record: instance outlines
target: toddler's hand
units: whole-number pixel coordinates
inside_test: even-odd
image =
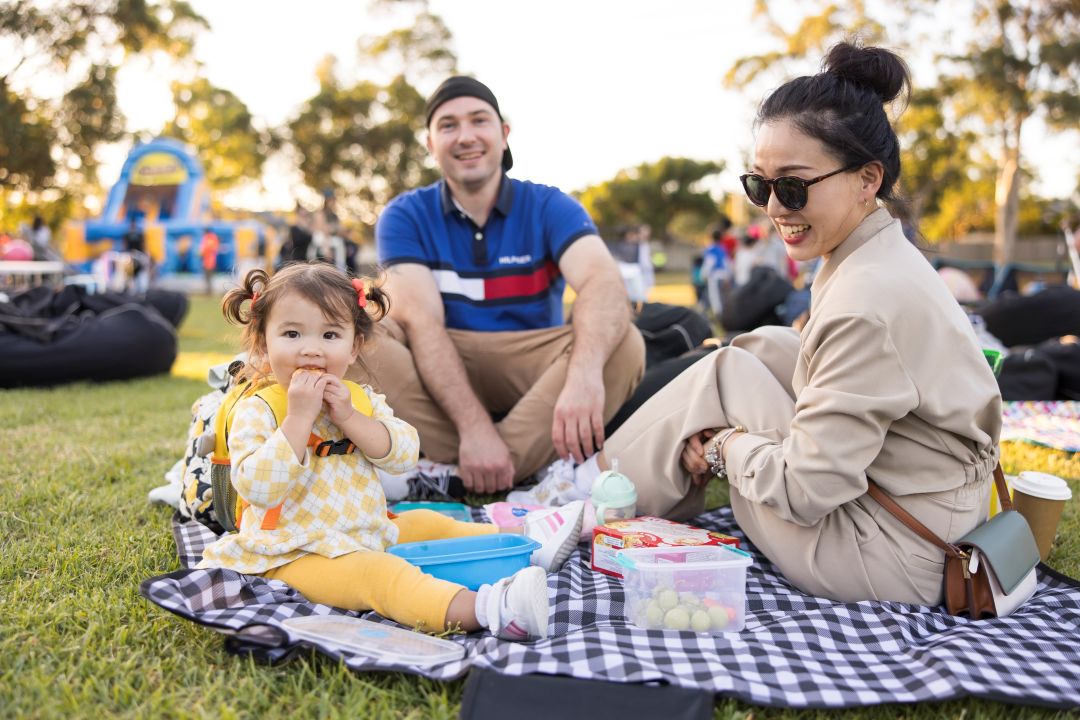
[[[328,407],[331,421],[340,428],[351,417],[355,410],[352,404],[351,393],[341,379],[331,374],[324,375],[326,381],[323,398]]]
[[[323,398],[327,382],[327,378],[331,376],[298,369],[291,378],[288,390],[288,415],[293,416],[307,423],[313,424],[322,408]]]

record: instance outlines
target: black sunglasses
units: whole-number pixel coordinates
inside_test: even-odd
[[[785,176],[769,179],[757,174],[743,174],[740,179],[748,199],[757,206],[765,207],[768,203],[771,192],[775,192],[779,202],[787,209],[797,211],[805,207],[808,199],[808,187],[835,175],[861,167],[863,163],[858,163],[841,168],[809,180],[793,176]]]

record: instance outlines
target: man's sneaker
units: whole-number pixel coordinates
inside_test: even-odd
[[[487,598],[486,615],[490,631],[497,637],[504,640],[521,641],[547,637],[549,608],[546,574],[540,567],[528,567],[507,578],[503,578],[492,586]]]
[[[414,477],[408,478],[408,489],[405,500],[413,501],[459,502],[465,495],[465,488],[462,479],[453,475],[446,475],[432,476],[419,471]]]
[[[555,507],[560,506],[572,501],[585,498],[576,487],[574,482],[575,476],[573,461],[559,459],[551,463],[544,472],[543,479],[536,485],[526,490],[511,491],[506,498],[510,502]]]
[[[421,459],[414,468],[401,474],[393,475],[377,467],[375,472],[379,478],[388,502],[394,502],[407,500],[420,501],[458,502],[465,496],[464,482],[457,475],[457,466]]]
[[[578,544],[583,520],[585,505],[584,501],[577,500],[558,508],[533,511],[526,515],[524,527],[524,535],[539,542],[542,546],[532,554],[531,563],[551,573],[559,569]]]

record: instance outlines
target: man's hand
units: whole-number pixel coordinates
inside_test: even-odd
[[[296,417],[298,421],[302,421],[308,425],[313,425],[322,408],[328,375],[299,368],[293,375],[290,381],[287,393],[288,401],[288,415]]]
[[[340,378],[328,373],[324,377],[326,381],[323,399],[327,406],[331,420],[340,430],[355,411],[351,398],[351,393]]]
[[[604,397],[604,387],[602,373],[597,372],[594,377],[586,377],[578,372],[567,374],[566,382],[555,404],[552,429],[552,440],[559,458],[571,457],[579,464],[602,448],[604,441],[604,423],[603,419]]]
[[[706,484],[713,475],[710,467],[704,457],[705,448],[708,440],[716,434],[714,430],[706,429],[688,439],[680,457],[681,466],[690,474],[692,482],[698,486]]]
[[[498,491],[509,489],[513,483],[514,469],[508,448],[492,425],[485,427],[478,427],[460,435],[458,471],[467,490],[478,493],[489,494]]]

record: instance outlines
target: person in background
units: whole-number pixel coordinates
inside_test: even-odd
[[[638,234],[638,256],[637,261],[641,270],[644,290],[646,294],[655,286],[655,269],[653,263],[651,240],[652,230],[650,225],[646,223],[642,223],[639,227]]]
[[[35,215],[32,222],[29,235],[29,239],[34,249],[34,254],[36,259],[47,259],[54,254],[50,248],[52,236],[50,228],[44,221],[40,215]]]
[[[332,189],[326,189],[323,193],[323,206],[313,215],[312,224],[312,242],[308,259],[320,259],[331,263],[340,269],[345,270],[348,264],[345,245],[343,237],[340,219],[336,211],[336,204]]]
[[[629,299],[633,303],[642,303],[646,301],[648,288],[641,263],[641,246],[640,227],[636,224],[621,227],[618,232],[618,238],[609,248],[618,265]]]
[[[725,242],[729,236],[732,221],[725,215],[721,215],[715,228],[712,233],[712,243],[704,253],[702,269],[702,278],[706,285],[709,308],[714,318],[719,319],[722,311],[723,303],[723,293],[731,279],[731,261],[725,246]]]
[[[312,245],[312,213],[297,202],[294,214],[294,221],[289,227],[287,239],[281,250],[281,264],[286,264],[290,262],[306,262]]]
[[[788,257],[784,249],[784,244],[777,235],[768,231],[759,225],[751,225],[746,229],[737,255],[734,260],[733,279],[735,286],[739,287],[745,285],[749,279],[753,268],[760,266],[771,268],[782,278],[790,279]]]
[[[203,233],[200,241],[199,252],[206,285],[206,294],[209,295],[213,294],[213,275],[217,265],[217,258],[220,247],[220,241],[217,235],[209,226]]]
[[[139,226],[136,216],[130,216],[128,229],[122,237],[123,250],[129,257],[131,272],[130,279],[134,289],[138,292],[145,292],[149,287],[152,268],[152,262],[145,248],[145,236],[143,231]]]

